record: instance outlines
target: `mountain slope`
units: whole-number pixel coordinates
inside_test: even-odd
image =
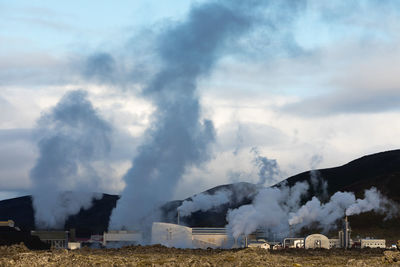
[[[359,197],[361,196],[363,191],[373,186],[377,187],[380,191],[388,197],[400,203],[400,150],[393,150],[370,155],[359,158],[339,167],[323,169],[318,170],[322,178],[328,182],[328,193],[331,195],[338,191],[350,191],[355,193]],[[291,177],[285,180],[290,186],[300,181],[310,181],[311,172],[307,171]],[[317,195],[321,192],[314,192],[311,188],[310,195]]]
[[[362,157],[339,167],[318,170],[322,178],[328,182],[328,194],[331,195],[338,191],[350,191],[355,193],[358,197],[362,197],[363,191],[373,186],[377,187],[386,196],[400,203],[400,150],[392,150]],[[238,183],[218,186],[204,192],[211,194],[222,189],[232,191],[231,202],[206,212],[196,211],[190,217],[181,218],[181,222],[193,227],[223,227],[226,223],[225,218],[227,210],[236,208],[242,205],[251,203],[259,188],[256,184],[245,183]],[[99,234],[107,230],[108,220],[120,196],[103,194],[102,198],[94,201],[92,207],[87,210],[82,210],[76,215],[70,216],[65,225],[65,229],[76,228],[78,236],[88,236],[92,233]],[[13,219],[20,228],[28,231],[34,229],[34,215],[30,196],[17,198],[0,201],[0,220]],[[372,214],[351,217],[353,229],[358,229],[357,233],[380,232],[382,237],[394,234],[400,238],[400,222],[398,218],[383,222],[383,217]],[[162,208],[164,221],[175,223],[177,219],[177,208],[182,204],[183,200],[177,200],[166,203]],[[275,186],[280,186],[284,183],[292,185],[300,181],[310,181],[310,172],[304,172],[291,177]],[[320,196],[321,192],[310,188],[309,195],[304,201],[308,200],[314,195]]]

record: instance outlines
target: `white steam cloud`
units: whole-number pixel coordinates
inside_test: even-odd
[[[253,147],[251,151],[254,155],[254,161],[255,165],[259,168],[258,174],[259,180],[256,184],[263,185],[272,185],[280,181],[281,179],[280,174],[281,174],[278,163],[275,159],[269,159],[265,156],[261,156],[257,148]]]
[[[384,196],[374,187],[365,191],[365,197],[358,200],[352,192],[338,192],[333,195],[327,203],[323,203],[315,196],[303,206],[299,207],[302,196],[306,196],[309,186],[306,182],[296,183],[292,188],[286,186],[265,188],[255,197],[252,204],[239,207],[238,209],[230,210],[227,215],[228,226],[234,238],[238,238],[241,234],[247,235],[259,229],[276,233],[276,237],[283,237],[293,233],[304,227],[315,225],[322,227],[324,231],[330,230],[338,219],[343,218],[345,214],[349,216],[371,211],[381,214],[385,214],[386,218],[390,218],[399,212],[398,205]]]
[[[184,217],[189,216],[193,213],[198,211],[202,211],[204,212],[220,206],[224,204],[229,203],[232,195],[232,192],[225,190],[220,190],[212,194],[204,193],[198,194],[194,196],[189,200],[185,200],[178,208],[179,214]]]
[[[365,191],[365,195],[364,199],[358,199],[350,206],[346,210],[346,214],[347,216],[359,214],[364,212],[373,211],[380,214],[386,214],[386,218],[390,218],[395,215],[398,211],[398,205],[384,196],[374,187],[370,189]]]
[[[291,187],[285,186],[279,187],[271,187],[262,189],[255,197],[252,204],[242,206],[237,209],[231,210],[227,213],[228,228],[231,232],[234,238],[237,238],[243,234],[247,235],[255,231],[260,228],[273,231],[280,236],[285,236],[288,232],[289,228],[287,222],[289,218],[289,213],[298,209],[301,198],[307,193],[309,187],[308,183],[300,182]]]
[[[101,197],[101,195],[93,193],[97,188],[100,178],[94,165],[97,161],[102,161],[110,149],[110,141],[111,127],[101,118],[88,100],[86,92],[78,90],[68,92],[53,109],[42,115],[37,124],[36,134],[39,138],[38,146],[40,155],[30,173],[32,184],[33,205],[35,213],[35,223],[37,228],[63,228],[66,219],[71,215],[78,213],[81,208],[90,208],[93,198]]]
[[[232,41],[239,38],[251,28],[257,17],[257,8],[268,4],[263,1],[211,1],[193,6],[185,20],[180,23],[170,24],[156,39],[156,53],[160,61],[160,67],[158,72],[143,89],[143,96],[152,102],[156,108],[151,126],[146,132],[147,140],[139,149],[139,153],[133,160],[131,168],[124,177],[126,185],[121,197],[112,213],[109,226],[114,229],[121,228],[136,229],[149,224],[160,217],[153,212],[164,202],[171,199],[177,184],[189,167],[198,165],[209,159],[209,145],[216,139],[212,121],[201,119],[201,109],[197,89],[198,80],[210,74],[216,62],[230,50],[225,49]]]
[[[399,211],[396,204],[381,194],[376,188],[373,187],[368,190],[365,190],[365,197],[362,199],[357,199],[353,193],[349,192],[337,192],[330,198],[329,202],[322,204],[315,196],[297,211],[297,212],[290,214],[289,225],[296,226],[297,229],[317,222],[325,231],[329,230],[334,222],[341,218],[346,214],[347,216],[359,214],[365,212],[373,211],[379,214],[386,214],[387,219],[391,217]]]

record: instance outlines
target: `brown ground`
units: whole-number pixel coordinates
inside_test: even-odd
[[[24,245],[0,246],[0,266],[118,266],[354,266],[395,266],[400,259],[400,252],[386,251],[376,249],[356,250],[294,250],[268,251],[261,249],[213,250],[197,250],[166,248],[158,245],[145,247],[135,246],[118,249],[92,249],[84,248],[76,251],[58,250],[33,251],[28,249]]]

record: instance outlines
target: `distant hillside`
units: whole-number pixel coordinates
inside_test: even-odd
[[[65,229],[68,230],[75,227],[78,236],[90,236],[90,234],[101,234],[107,230],[108,222],[110,216],[113,208],[114,208],[119,197],[120,196],[104,194],[102,198],[98,200],[94,200],[92,207],[87,210],[81,210],[78,214],[69,217],[65,224]],[[26,196],[0,201],[0,220],[6,220],[11,219],[15,221],[16,226],[20,227],[24,231],[29,231],[35,229],[34,220],[34,213],[32,205],[32,200],[31,196]]]
[[[350,191],[361,197],[364,190],[374,186],[388,197],[400,203],[400,150],[394,150],[366,156],[350,162],[342,166],[338,167],[318,170],[322,178],[328,182],[328,194],[331,195],[338,191]],[[251,203],[259,188],[256,184],[245,183],[237,183],[219,186],[205,191],[211,194],[221,189],[232,191],[231,202],[216,209],[205,212],[196,212],[186,218],[181,218],[181,222],[193,227],[221,227],[226,224],[225,217],[227,210]],[[78,236],[88,236],[92,233],[101,233],[107,229],[109,217],[120,196],[104,194],[102,198],[94,201],[93,206],[87,210],[81,210],[77,215],[69,217],[65,225],[65,229],[76,228]],[[34,221],[31,196],[17,198],[0,201],[0,220],[13,219],[19,227],[25,230],[34,229]],[[355,234],[376,233],[383,237],[395,235],[400,240],[400,220],[396,218],[388,221],[383,221],[381,216],[370,214],[351,217],[352,226]],[[177,200],[166,203],[162,208],[164,222],[177,222],[177,208],[182,204],[183,200]],[[292,185],[300,181],[310,181],[310,171],[290,177],[275,186],[280,186],[285,182]],[[310,188],[309,195],[304,201],[308,200],[314,195],[320,195],[321,193]]]
[[[363,191],[373,186],[377,187],[383,194],[392,199],[400,203],[400,150],[394,150],[370,155],[357,159],[339,167],[323,169],[318,170],[323,179],[328,182],[328,193],[331,195],[338,191],[350,191],[355,193],[358,197],[362,196]],[[299,181],[310,181],[310,170],[291,177],[285,180],[290,185],[292,185]],[[310,195],[317,195],[321,192],[313,192],[311,188]]]

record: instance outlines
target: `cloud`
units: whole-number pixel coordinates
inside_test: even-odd
[[[0,87],[20,85],[30,88],[40,85],[66,85],[76,80],[76,75],[71,67],[72,66],[68,59],[59,57],[46,52],[20,52],[16,54],[15,53],[8,55],[0,55]]]
[[[84,68],[83,73],[87,78],[96,78],[100,80],[101,81],[113,80],[114,78],[115,65],[116,63],[113,57],[108,53],[103,53],[105,52],[101,53],[94,54],[88,57],[87,60],[86,64]]]
[[[29,189],[31,183],[30,182],[28,174],[31,167],[34,163],[36,153],[31,134],[32,134],[30,129],[1,129],[0,134],[0,191],[12,190],[14,191],[25,190]]]
[[[400,101],[400,89],[386,90],[357,90],[353,89],[345,90],[345,89],[317,97],[308,98],[295,103],[285,105],[279,110],[300,116],[327,116],[340,114],[357,113],[373,113],[400,110],[400,106],[398,104]]]

